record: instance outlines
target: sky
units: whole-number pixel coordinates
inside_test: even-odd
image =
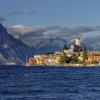
[[[32,25],[37,26],[64,26],[69,27],[86,26],[99,26],[100,24],[100,0],[0,0],[0,22],[4,24],[6,26],[12,26],[18,24]]]
[[[26,44],[33,47],[38,45],[39,44],[43,42],[40,41],[44,41],[42,45],[45,45],[45,43],[50,44],[52,43],[50,42],[51,43],[45,42],[45,41],[52,40],[65,40],[70,42],[76,38],[77,37],[81,37],[81,41],[89,45],[91,44],[94,47],[92,48],[96,48],[100,47],[100,0],[0,0],[0,23],[1,23],[6,27],[8,32],[15,37],[20,39]]]

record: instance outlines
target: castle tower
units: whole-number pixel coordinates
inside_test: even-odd
[[[79,37],[75,39],[75,45],[80,46],[81,42],[80,44],[80,37]]]

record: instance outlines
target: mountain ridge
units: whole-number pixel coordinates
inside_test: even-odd
[[[10,59],[16,59],[16,61],[14,61],[15,63],[20,64],[21,62],[21,64],[26,62],[27,58],[28,58],[34,54],[34,48],[32,48],[23,43],[20,39],[17,39],[7,32],[6,27],[5,29],[1,23],[0,24],[0,52],[6,60],[5,62],[6,62]]]

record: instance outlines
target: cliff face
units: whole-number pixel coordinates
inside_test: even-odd
[[[33,55],[34,53],[34,48],[32,48],[28,46],[22,42],[20,41],[22,40],[18,39],[15,38],[7,32],[6,27],[5,29],[1,23],[0,25],[0,53],[4,59],[5,60],[1,59],[0,58],[0,62],[3,62],[1,64],[5,62],[12,62],[12,61],[16,63],[17,64],[26,62],[27,58]]]

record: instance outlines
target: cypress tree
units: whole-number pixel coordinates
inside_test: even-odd
[[[86,61],[88,58],[88,53],[86,47],[83,49],[83,65],[86,66]]]

